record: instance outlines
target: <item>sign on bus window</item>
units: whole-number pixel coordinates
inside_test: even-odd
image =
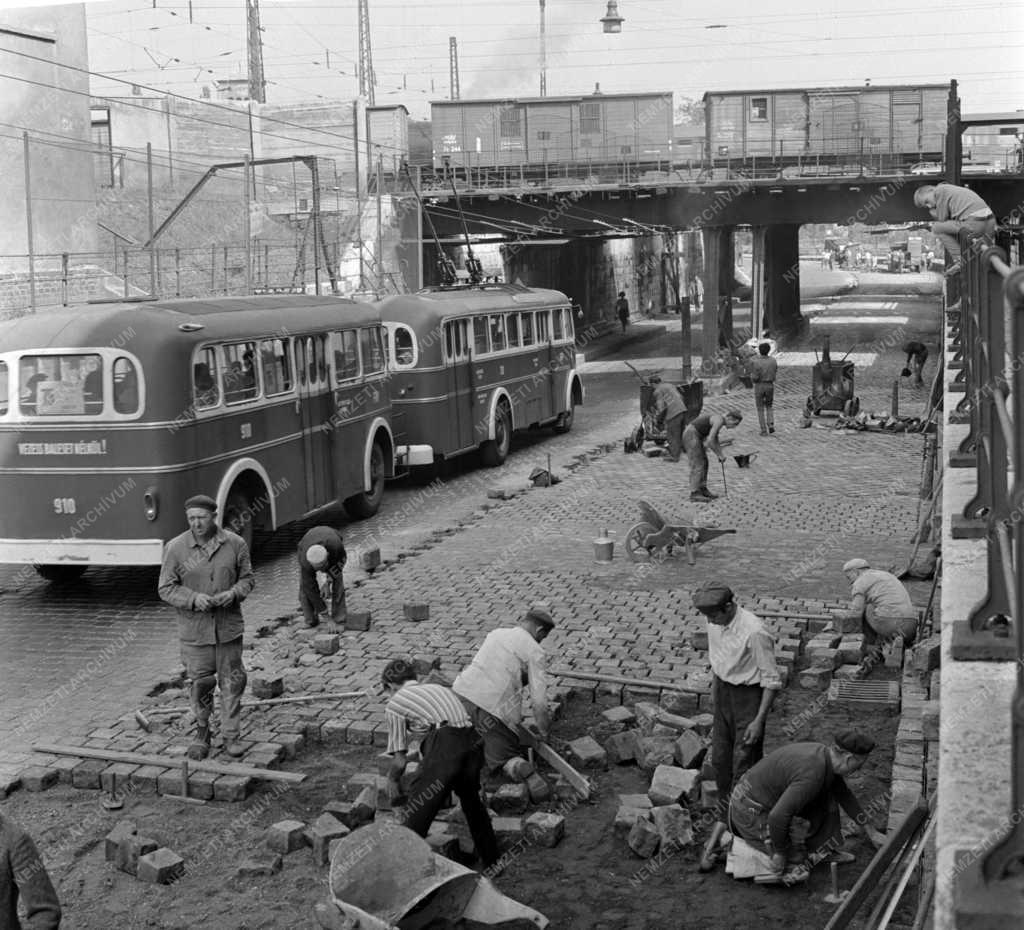
[[[134,363],[126,357],[119,357],[114,361],[113,370],[113,404],[115,412],[122,414],[133,414],[138,412],[139,406],[139,378]]]
[[[255,362],[257,346],[254,342],[224,345],[225,365],[223,381],[225,403],[231,404],[255,398],[259,393],[259,382]]]
[[[477,355],[485,354],[490,351],[490,347],[487,320],[486,316],[479,316],[473,318],[474,342],[474,353]]]
[[[517,314],[513,313],[507,317],[506,325],[507,335],[507,343],[509,348],[517,348],[520,344],[520,338]]]
[[[102,415],[104,404],[103,373],[102,358],[97,354],[23,356],[20,361],[19,380],[20,385],[19,406],[23,414],[42,416]]]
[[[9,396],[8,371],[8,365],[4,362],[0,360],[0,415],[4,415],[8,412]]]
[[[260,346],[261,366],[265,395],[269,397],[286,393],[292,389],[293,383],[289,339],[272,339],[261,341]]]
[[[366,375],[377,373],[384,370],[384,357],[380,327],[359,329],[359,333],[363,370]]]
[[[357,333],[354,329],[348,331],[331,333],[332,348],[334,353],[335,375],[338,382],[359,378],[360,369],[359,362]]]
[[[205,347],[199,354],[198,360],[193,364],[193,393],[195,409],[206,409],[217,405],[220,401],[219,374],[216,353],[214,347]]]
[[[528,346],[533,345],[535,341],[534,334],[534,321],[532,312],[524,312],[520,314],[522,333],[522,346]]]
[[[490,324],[491,346],[493,351],[500,351],[506,348],[505,321],[505,316],[502,314],[494,314],[490,316]]]

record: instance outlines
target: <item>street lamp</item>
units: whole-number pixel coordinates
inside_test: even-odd
[[[617,4],[617,0],[608,0],[606,15],[600,19],[603,25],[603,32],[607,34],[616,34],[621,33],[621,25],[624,20],[618,13]]]

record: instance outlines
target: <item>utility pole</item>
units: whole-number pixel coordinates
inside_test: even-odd
[[[458,57],[457,40],[455,36],[450,36],[449,41],[450,79],[450,100],[460,100],[460,87]]]
[[[382,213],[382,154],[378,145],[377,149],[376,180],[377,209],[376,226],[376,262],[378,270],[377,277],[377,289],[383,289],[384,262],[383,256]]]
[[[36,312],[35,252],[34,246],[30,157],[30,146],[29,135],[26,130],[23,135],[26,219],[30,299],[30,307],[33,313]]]
[[[546,41],[545,14],[546,0],[539,0],[540,10],[540,76],[539,97],[546,97],[547,93],[546,78],[547,65],[546,60]]]
[[[372,60],[372,52],[368,4],[368,0],[358,0],[359,61],[359,83],[360,95],[365,98],[370,106],[375,106],[375,95],[374,91],[376,80]]]
[[[264,75],[261,31],[259,13],[259,0],[246,0],[247,18],[247,39],[249,94],[250,100],[262,103],[266,103],[265,90],[266,83]]]

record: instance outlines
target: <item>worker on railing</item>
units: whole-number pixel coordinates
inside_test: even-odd
[[[957,274],[961,267],[961,249],[958,237],[961,230],[965,229],[973,236],[992,236],[996,227],[995,217],[991,209],[979,195],[967,188],[947,183],[935,185],[924,185],[915,191],[914,200],[915,206],[927,208],[936,222],[932,224],[931,230],[943,244],[953,261],[944,273],[948,277]]]

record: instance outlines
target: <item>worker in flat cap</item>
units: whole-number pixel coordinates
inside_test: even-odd
[[[688,457],[689,471],[690,500],[697,503],[710,502],[719,496],[708,489],[708,450],[712,451],[722,464],[725,460],[719,437],[722,428],[733,429],[742,421],[742,413],[737,409],[730,409],[724,415],[715,413],[702,413],[685,427],[682,437],[682,447]]]
[[[911,646],[916,638],[918,620],[917,611],[906,588],[898,578],[889,572],[872,568],[864,558],[853,558],[846,562],[842,569],[851,587],[851,603],[848,609],[835,612],[834,617],[839,624],[845,621],[860,621],[863,636],[859,677],[865,677],[882,661],[884,645],[901,640],[905,648]]]
[[[735,782],[763,756],[765,726],[768,713],[783,684],[774,657],[774,641],[756,614],[737,605],[732,588],[720,581],[708,581],[692,594],[693,605],[706,617],[709,660],[713,674],[712,693],[714,703],[711,753],[718,796],[716,821],[699,861],[700,871],[710,871],[721,857],[720,845],[726,832],[726,822],[730,793]]]
[[[166,543],[158,588],[160,598],[176,608],[182,660],[191,683],[190,701],[197,726],[195,737],[187,752],[190,759],[201,760],[208,756],[211,744],[210,722],[215,686],[220,685],[220,730],[226,752],[232,756],[243,756],[246,746],[240,741],[240,709],[247,678],[242,659],[244,624],[241,605],[256,585],[249,550],[243,538],[216,524],[217,503],[207,495],[198,494],[185,501],[185,514],[190,529]]]
[[[335,624],[343,624],[347,616],[343,571],[347,558],[342,534],[332,527],[320,525],[312,528],[304,534],[298,544],[297,555],[299,567],[299,599],[306,627],[316,627],[323,615]]]
[[[771,872],[781,880],[789,882],[802,880],[816,864],[830,859],[839,863],[853,862],[853,854],[842,849],[843,840],[839,812],[841,807],[876,848],[884,844],[885,836],[871,825],[869,817],[844,779],[863,766],[875,743],[869,735],[855,730],[845,730],[836,734],[831,744],[816,742],[791,743],[775,749],[747,771],[734,788],[729,808],[729,826],[735,835],[771,857]],[[794,817],[804,818],[809,824],[803,852],[793,846],[791,829]],[[889,812],[887,803],[879,809]]]
[[[524,688],[528,685],[535,724],[541,739],[546,739],[550,728],[545,652],[541,645],[556,624],[545,604],[537,604],[529,608],[514,627],[501,627],[489,633],[470,664],[455,679],[452,688],[464,701],[472,722],[483,739],[486,768],[490,774],[500,771],[513,780],[524,780],[534,773],[533,766],[523,757],[517,727],[521,724]]]
[[[382,684],[389,697],[384,714],[388,735],[387,753],[392,759],[388,773],[392,800],[397,804],[401,796],[401,779],[407,765],[410,738],[420,739],[421,758],[411,785],[405,807],[404,826],[426,838],[431,824],[451,791],[458,796],[478,856],[485,867],[492,867],[498,861],[498,846],[488,812],[481,798],[481,774],[484,764],[482,742],[460,697],[449,688],[439,684],[419,682],[415,662],[401,657],[390,661],[382,673]]]

